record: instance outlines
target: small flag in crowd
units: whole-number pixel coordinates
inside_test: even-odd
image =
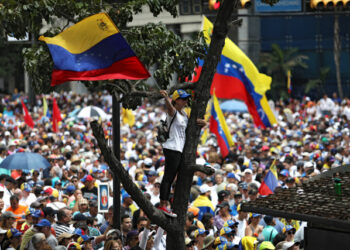
[[[48,112],[48,106],[45,96],[43,96],[43,117],[46,117]]]
[[[110,18],[106,13],[99,13],[86,18],[65,30],[53,38],[40,36],[39,40],[46,42],[54,62],[54,69],[52,74],[51,87],[68,81],[85,80],[92,81],[114,79],[128,79],[132,80],[143,79],[150,77],[149,73],[122,36],[118,29]]]
[[[21,101],[24,114],[24,120],[27,125],[32,128],[34,128],[34,123],[30,114],[29,113],[27,108],[22,99]]]
[[[216,96],[214,90],[213,95],[213,101],[211,111],[210,123],[209,127],[210,131],[216,135],[217,137],[217,141],[220,148],[221,153],[224,158],[229,154],[229,148],[234,145],[231,134],[227,125],[221,109],[220,108],[219,102]]]
[[[276,160],[274,160],[271,165],[270,168],[270,169],[266,175],[259,189],[259,193],[262,195],[268,195],[273,194],[276,187],[279,186],[277,171],[275,163]]]
[[[123,122],[124,124],[128,124],[130,128],[131,127],[135,124],[135,117],[132,110],[123,108],[122,111],[122,116]]]
[[[58,128],[58,124],[62,119],[60,111],[55,98],[53,100],[53,107],[52,116],[53,132],[57,133],[59,131]]]
[[[287,83],[288,93],[291,94],[292,90],[292,86],[291,79],[292,75],[291,77],[291,70],[288,70],[287,75]]]

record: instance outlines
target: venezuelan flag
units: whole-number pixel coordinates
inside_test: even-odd
[[[86,18],[65,30],[53,38],[40,36],[39,40],[46,42],[54,62],[54,67],[51,84],[53,86],[63,83],[67,81],[84,80],[94,81],[98,80],[119,79],[129,79],[133,80],[149,78],[150,74],[136,56],[130,47],[120,33],[118,29],[110,18],[106,13],[100,13]]]
[[[214,91],[213,96],[213,101],[211,111],[209,130],[216,135],[218,144],[220,148],[221,153],[224,158],[229,154],[229,148],[234,145],[232,138],[221,109],[220,108],[219,102]]]
[[[271,77],[260,73],[253,63],[238,46],[233,43],[230,39],[226,38],[220,61],[217,67],[213,80],[211,88],[211,94],[215,88],[215,90],[217,97],[227,99],[238,99],[243,101],[247,104],[248,109],[254,120],[255,125],[262,128],[269,127],[277,121],[269,105],[265,95],[266,91],[270,89],[271,81]],[[210,44],[211,40],[211,36],[213,29],[213,24],[205,17],[203,17],[203,33],[207,44]],[[193,82],[198,81],[204,61],[199,59],[199,65],[196,69],[196,76],[192,79]]]
[[[258,191],[262,195],[266,195],[273,194],[274,191],[277,186],[279,186],[277,171],[275,164],[275,159],[271,165],[269,172],[266,175]]]

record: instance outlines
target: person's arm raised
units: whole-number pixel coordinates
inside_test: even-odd
[[[172,105],[170,97],[169,98],[168,94],[166,90],[160,90],[160,94],[164,97],[165,103],[167,107],[167,112],[172,118],[175,114],[176,110],[174,106]]]

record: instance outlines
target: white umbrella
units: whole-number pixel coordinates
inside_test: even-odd
[[[109,115],[102,110],[101,108],[94,106],[88,106],[83,108],[78,112],[76,113],[76,117],[79,118],[99,118],[104,119],[102,120],[110,119],[111,115]]]

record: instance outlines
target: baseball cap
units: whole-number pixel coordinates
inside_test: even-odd
[[[4,218],[16,218],[14,214],[12,212],[8,211],[7,211],[3,213],[2,216]]]
[[[130,239],[132,237],[138,236],[139,234],[140,233],[136,230],[131,230],[131,231],[127,233],[127,240],[129,238]]]
[[[82,244],[85,242],[90,240],[94,238],[87,235],[82,235],[77,239],[77,243]]]
[[[275,248],[275,246],[269,241],[263,241],[260,245],[259,250],[274,250]]]
[[[243,173],[246,174],[246,173],[253,174],[253,171],[251,169],[247,168],[248,169],[245,169]]]
[[[35,226],[40,227],[51,227],[51,223],[46,219],[43,219],[38,222],[40,223],[35,224]]]
[[[74,224],[79,221],[86,221],[87,219],[87,217],[81,213],[80,212],[76,214],[75,214],[72,219],[71,223]]]
[[[256,218],[261,216],[261,214],[253,213],[252,216],[252,218]]]
[[[81,182],[92,181],[93,181],[93,177],[91,175],[88,175],[84,176],[81,180]]]
[[[204,184],[200,186],[200,193],[204,194],[205,193],[212,190],[210,188],[207,184]]]
[[[63,239],[69,239],[73,237],[73,234],[72,234],[68,232],[64,232],[60,234],[58,238],[58,242],[60,243]]]
[[[300,245],[300,243],[298,242],[286,242],[283,244],[283,248],[281,249],[286,250],[287,250],[291,247],[295,245]]]
[[[226,201],[225,201],[221,203],[216,206],[220,208],[228,207],[230,212],[231,212],[230,206],[228,202]]]
[[[280,171],[280,175],[287,177],[289,176],[289,171],[286,169],[284,169]]]
[[[223,227],[230,227],[237,226],[239,223],[235,221],[231,220],[227,220],[223,225]]]
[[[221,201],[226,197],[228,197],[230,193],[229,192],[225,190],[222,190],[218,192],[218,197],[219,201]]]
[[[20,231],[14,228],[12,228],[8,230],[7,232],[7,236],[10,240],[12,238],[21,236],[22,234]]]
[[[75,229],[73,234],[76,235],[77,235],[81,236],[86,234],[85,231],[80,228],[77,228]]]
[[[185,91],[181,89],[179,89],[175,91],[174,92],[172,96],[172,100],[174,100],[174,101],[178,99],[179,98],[185,99],[186,98],[190,97],[190,94],[189,94]]]
[[[221,236],[219,237],[216,237],[214,241],[214,245],[217,245],[215,246],[228,242],[228,241],[225,237]]]
[[[69,185],[65,188],[65,192],[67,193],[71,193],[75,192],[76,189],[74,185]]]
[[[221,228],[220,232],[220,236],[222,236],[226,234],[230,234],[232,231],[233,230],[229,227],[225,227]]]
[[[236,175],[233,173],[228,173],[227,176],[227,178],[233,178],[239,181],[240,181],[240,177]]]
[[[195,207],[190,207],[189,209],[188,207],[188,212],[190,212],[195,216],[197,216],[199,214],[200,210],[199,208]]]
[[[295,230],[293,231],[297,230],[292,226],[290,225],[286,225],[283,229],[282,231],[283,233],[287,232],[291,230]]]
[[[205,235],[203,234],[207,235],[209,232],[206,230],[199,228],[200,229],[196,229],[193,234],[194,235],[194,239],[195,238],[200,235]]]
[[[71,250],[75,249],[80,250],[82,249],[80,245],[81,244],[79,244],[76,242],[72,242],[68,244],[67,249],[67,250]]]

